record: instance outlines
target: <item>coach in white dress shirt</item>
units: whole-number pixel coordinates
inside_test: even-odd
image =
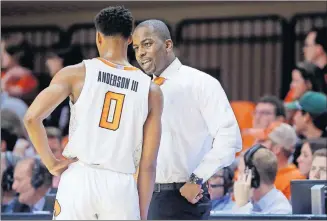
[[[216,79],[205,73],[193,68],[183,65],[175,55],[173,51],[173,43],[167,26],[159,20],[147,20],[138,25],[133,34],[133,45],[138,63],[146,73],[153,76],[156,83],[160,85],[164,96],[164,108],[162,116],[162,135],[157,162],[156,184],[149,211],[148,219],[207,219],[211,208],[210,201],[202,188],[207,180],[220,169],[229,165],[233,162],[236,152],[240,151],[242,144],[240,132],[238,125],[224,90]]]

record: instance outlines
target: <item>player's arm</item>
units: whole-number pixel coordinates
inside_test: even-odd
[[[60,169],[58,164],[63,163],[55,158],[48,144],[48,141],[45,129],[43,124],[43,120],[50,115],[51,112],[63,101],[70,95],[72,94],[73,84],[75,80],[77,75],[84,71],[85,73],[85,68],[83,63],[75,65],[66,67],[59,71],[54,77],[51,82],[49,86],[42,91],[35,99],[27,111],[24,118],[24,123],[27,130],[29,136],[37,152],[40,156],[43,162],[50,172],[52,172],[55,176],[60,174],[55,174],[56,170]],[[60,165],[64,167],[66,165]]]
[[[147,217],[148,211],[153,192],[156,174],[156,168],[157,156],[159,148],[161,136],[161,118],[163,107],[163,97],[160,87],[152,83],[151,84],[149,95],[149,113],[143,129],[143,145],[142,154],[139,167],[138,181],[137,182],[138,186],[139,200],[141,219],[146,221]]]

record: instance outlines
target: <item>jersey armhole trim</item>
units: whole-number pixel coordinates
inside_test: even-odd
[[[83,94],[87,93],[84,91],[86,91],[87,83],[88,82],[87,79],[88,78],[87,73],[87,66],[85,60],[82,61],[85,67],[85,76],[83,86],[80,94],[75,103],[72,102],[70,98],[71,106],[74,107],[79,106],[77,105],[81,102],[78,101],[82,100],[80,99],[86,95]]]

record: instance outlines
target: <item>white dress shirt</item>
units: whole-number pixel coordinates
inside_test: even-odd
[[[204,179],[204,182],[220,169],[231,164],[235,157],[235,153],[241,150],[242,142],[239,127],[226,95],[218,80],[205,73],[193,68],[184,65],[176,58],[160,76],[166,79],[164,83],[161,87],[164,97],[164,107],[162,117],[162,136],[157,161],[157,166],[156,183],[186,182],[193,172],[199,177]]]

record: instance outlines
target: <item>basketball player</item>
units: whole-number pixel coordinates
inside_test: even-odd
[[[30,137],[43,162],[53,175],[61,175],[61,180],[59,185],[55,204],[54,219],[67,220],[102,219],[106,220],[113,219],[121,220],[146,219],[148,209],[154,186],[156,160],[161,133],[161,116],[163,105],[163,97],[159,87],[151,83],[150,78],[138,69],[130,65],[127,59],[127,48],[131,41],[131,35],[133,24],[132,14],[122,6],[104,8],[95,16],[96,42],[100,57],[87,60],[75,65],[65,67],[56,74],[49,86],[38,95],[28,110],[24,121]],[[67,160],[60,160],[55,158],[48,145],[46,134],[42,121],[69,95],[71,100],[71,121],[69,137],[69,141],[63,153]],[[133,175],[139,163],[138,193]]]

